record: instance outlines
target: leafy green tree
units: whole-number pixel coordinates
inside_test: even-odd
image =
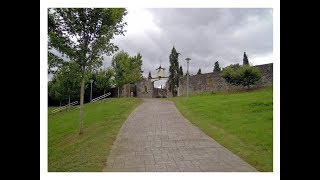
[[[103,70],[100,70],[97,75],[96,81],[96,85],[98,89],[103,90],[104,95],[105,94],[107,89],[110,89],[113,84],[113,82],[114,70],[111,68],[107,68]]]
[[[112,66],[115,72],[115,76],[114,77],[115,83],[118,88],[118,97],[120,97],[119,94],[120,96],[119,88],[125,84],[126,84],[126,73],[129,69],[129,59],[130,57],[128,53],[123,51],[120,51],[113,56],[112,61]]]
[[[65,93],[64,93],[60,82],[56,80],[55,76],[53,76],[53,77],[48,83],[48,93],[51,98],[60,102],[60,107],[61,105],[63,100],[65,100],[66,96],[65,98]]]
[[[70,104],[70,98],[79,97],[80,84],[81,80],[81,75],[78,70],[79,69],[79,65],[78,64],[74,62],[71,62],[67,65],[69,66],[63,66],[57,75],[57,78],[60,82],[62,86],[63,90],[64,93],[68,96],[69,102]]]
[[[228,66],[230,68],[234,70],[237,70],[242,67],[241,66],[238,62],[237,64],[232,64]]]
[[[119,88],[124,85],[128,83],[133,83],[141,80],[142,78],[141,70],[142,62],[142,57],[140,53],[139,52],[136,56],[130,57],[128,53],[124,51],[119,52],[113,56],[112,61],[112,66],[115,72],[115,76],[114,77],[115,83],[118,87],[118,96],[119,98],[120,92]]]
[[[234,69],[231,64],[230,66],[225,67],[222,72],[222,77],[229,83],[233,85],[237,85],[236,86],[240,85],[240,81],[237,69]]]
[[[201,69],[200,67],[197,73],[197,74],[201,74]]]
[[[171,53],[169,57],[170,62],[169,73],[168,83],[169,85],[169,89],[172,93],[173,96],[177,95],[176,94],[176,89],[178,88],[179,82],[180,72],[178,58],[180,53],[177,52],[175,48],[176,47],[173,47]]]
[[[220,72],[221,70],[220,65],[219,67],[219,63],[217,60],[214,65],[213,73],[214,72]]]
[[[246,66],[242,66],[239,70],[239,76],[241,80],[241,84],[249,89],[251,85],[253,85],[259,80],[260,80],[262,75],[261,74],[260,70],[258,68],[247,65]]]
[[[223,69],[222,73],[222,77],[229,83],[237,86],[241,85],[248,88],[249,89],[251,85],[254,85],[257,81],[261,79],[261,73],[259,69],[255,67],[249,66],[246,65],[246,66],[239,67],[235,66],[229,66]]]
[[[129,70],[126,74],[127,74],[127,83],[132,83],[137,82],[143,79],[142,72],[141,66],[142,68],[142,56],[139,52],[138,54],[132,57],[130,57]]]
[[[126,9],[120,8],[55,8],[48,10],[48,41],[49,49],[53,48],[65,56],[79,65],[79,71],[81,75],[80,102],[80,134],[83,134],[83,105],[84,99],[85,77],[87,73],[101,66],[103,59],[103,54],[110,55],[119,49],[115,44],[114,44],[109,41],[114,38],[114,35],[124,35],[124,26],[127,24],[122,22],[124,17],[127,13]]]
[[[69,66],[62,66],[59,71],[55,74],[54,73],[53,79],[50,83],[49,93],[53,99],[59,100],[60,102],[68,98],[69,100],[69,105],[70,103],[70,99],[72,98],[79,97],[79,93],[81,78],[80,74],[78,71],[78,64],[72,62],[67,65]]]
[[[61,58],[53,54],[52,52],[48,51],[48,74],[52,74],[57,73],[58,70],[63,66],[67,64],[67,62],[66,62]]]
[[[243,63],[243,65],[249,65],[249,61],[247,56],[246,53],[247,52],[244,52]]]

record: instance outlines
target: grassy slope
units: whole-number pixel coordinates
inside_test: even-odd
[[[51,171],[102,171],[108,154],[119,130],[123,123],[134,108],[142,102],[142,99],[132,98],[122,98],[118,99],[111,99],[106,101],[102,101],[92,104],[85,104],[84,130],[84,134],[79,136],[79,109],[73,110],[68,112],[64,112],[52,115],[48,110],[48,170]]]
[[[213,94],[208,93],[187,97],[170,98],[172,99],[182,114],[194,124],[204,131],[208,135],[233,152],[245,160],[259,171],[273,171],[273,92],[272,87],[271,87],[248,92]]]

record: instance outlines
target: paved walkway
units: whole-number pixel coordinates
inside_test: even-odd
[[[107,165],[103,171],[138,172],[194,172],[203,171],[207,172],[246,171],[256,171],[255,169],[238,157],[219,144],[214,140],[206,135],[182,116],[171,101],[165,101],[158,99],[144,99],[144,103],[134,110],[122,126],[107,160]]]

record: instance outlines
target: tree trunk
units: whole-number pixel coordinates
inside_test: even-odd
[[[84,84],[85,86],[84,81],[84,75],[83,75],[81,83],[80,99],[80,129],[79,134],[83,134],[83,111],[84,95]]]
[[[69,94],[69,99],[68,108],[70,111],[71,106],[70,108],[70,96]]]
[[[105,93],[105,88],[104,90],[104,95]]]
[[[119,90],[119,85],[118,88],[118,99],[120,97]]]
[[[60,108],[61,106],[61,100],[60,102]]]

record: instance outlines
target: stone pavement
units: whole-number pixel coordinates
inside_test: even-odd
[[[144,99],[144,103],[137,107],[130,115],[121,128],[114,143],[108,158],[106,166],[103,171],[130,172],[198,172],[202,171],[207,172],[225,172],[256,171],[254,168],[209,137],[183,117],[172,102],[158,99]]]

